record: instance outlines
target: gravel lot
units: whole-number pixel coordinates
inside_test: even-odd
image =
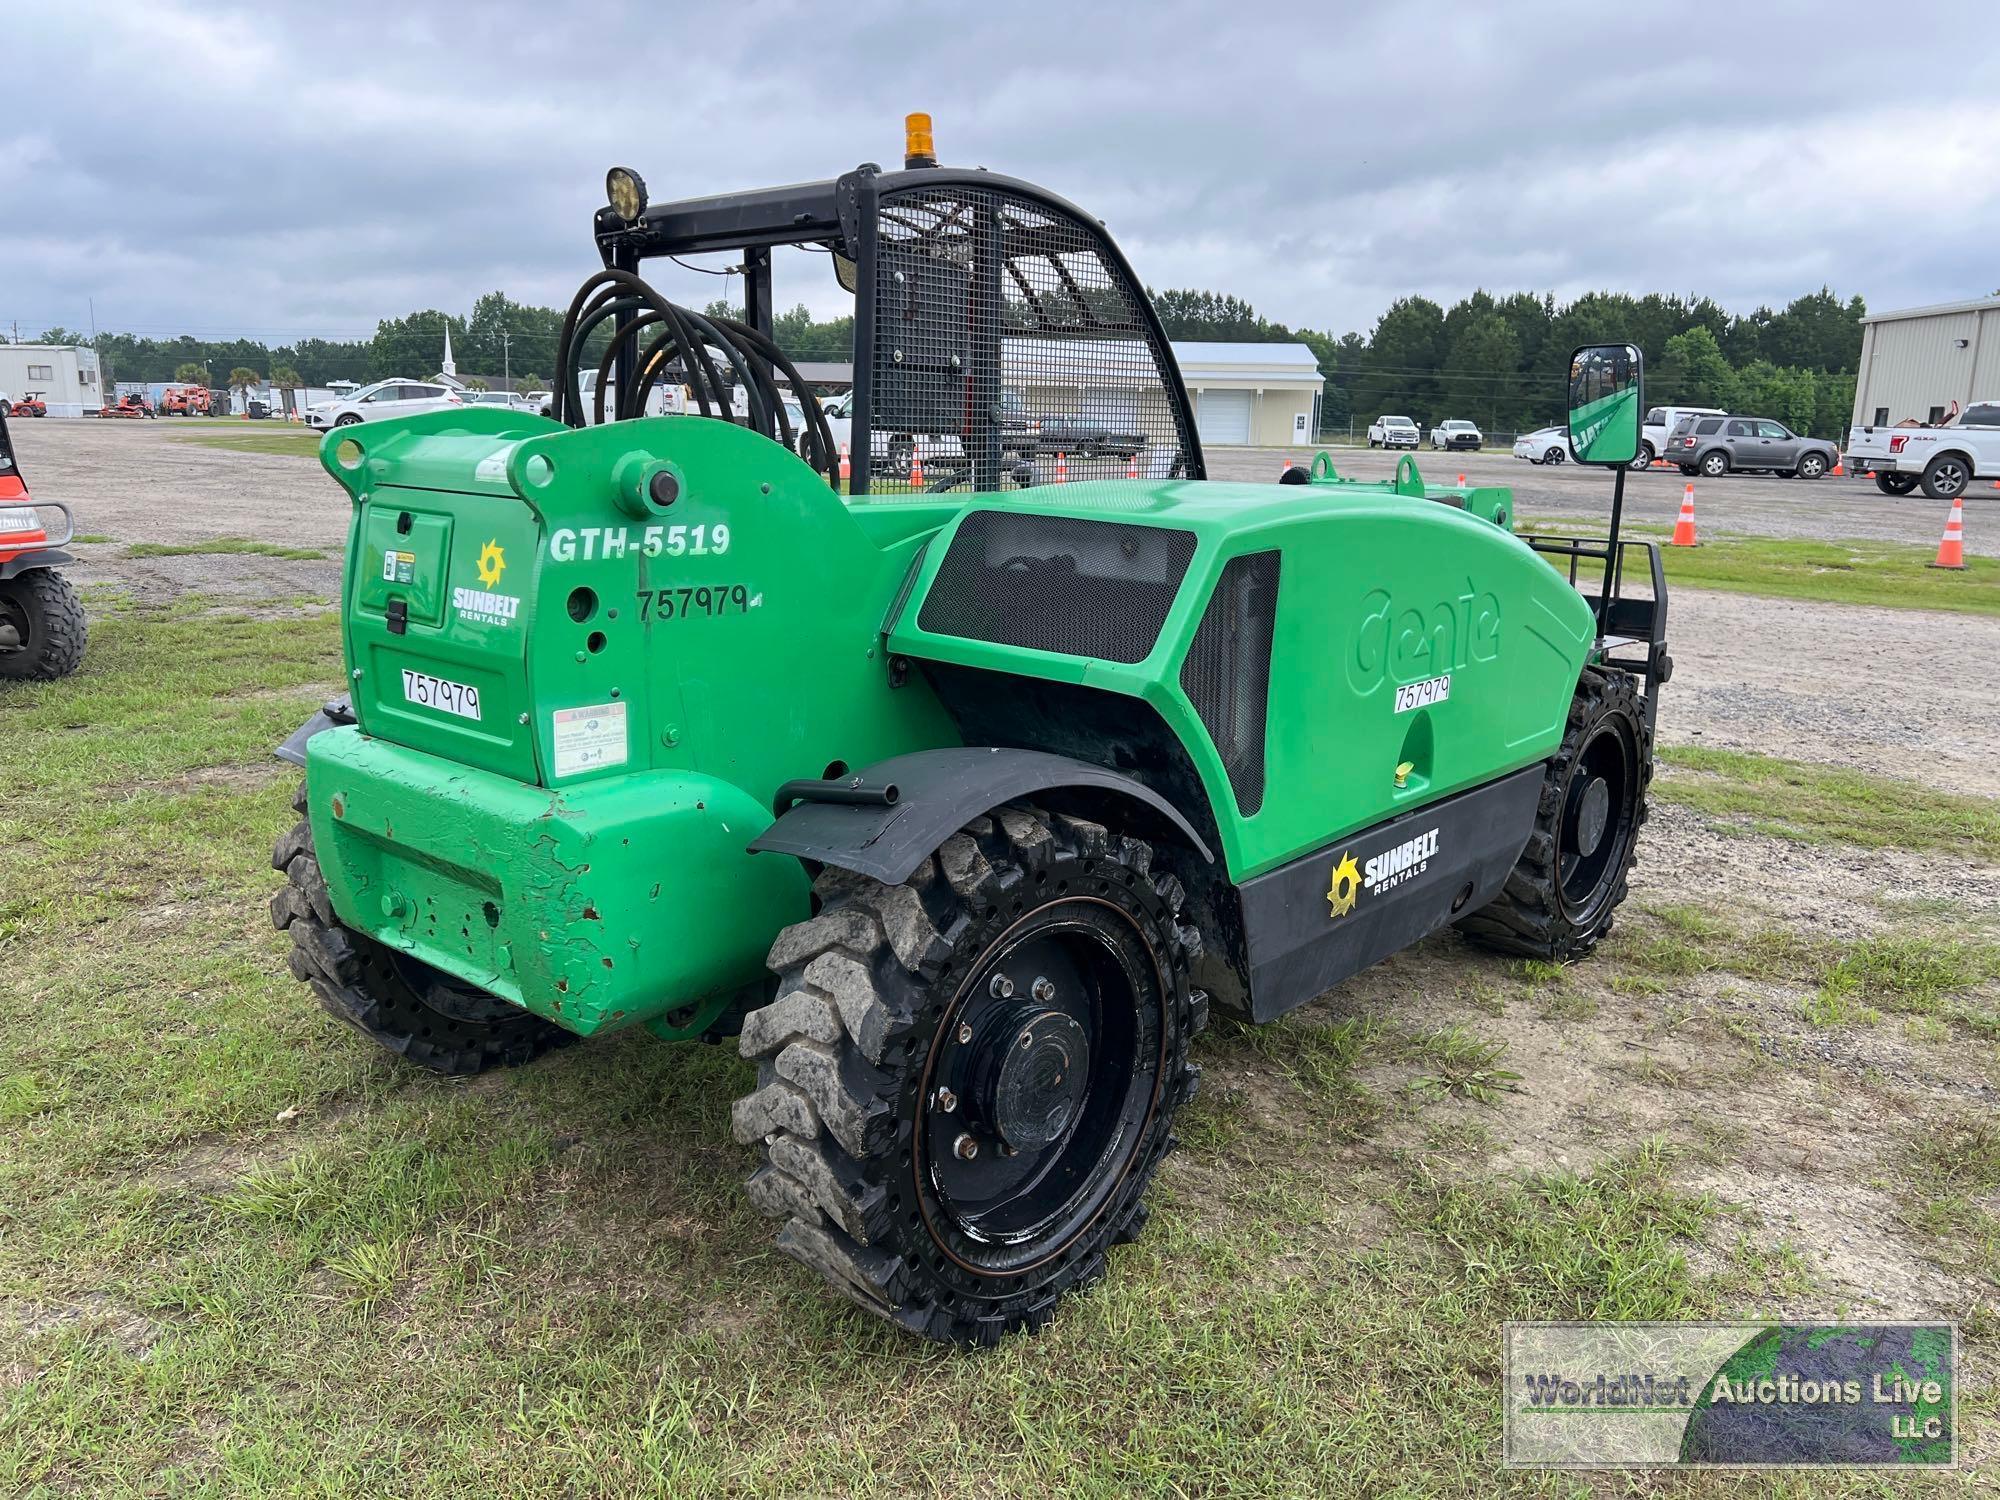
[[[1698,522],[1706,530],[1778,537],[1855,538],[1936,547],[1949,507],[1919,494],[1899,498],[1883,495],[1871,481],[1829,477],[1818,481],[1786,480],[1760,475],[1731,475],[1718,480],[1695,478]],[[1420,472],[1432,483],[1448,483],[1463,472],[1470,483],[1507,486],[1517,494],[1517,510],[1533,518],[1562,517],[1601,522],[1609,515],[1612,474],[1575,465],[1538,466],[1504,453],[1448,454],[1419,449],[1415,456]],[[1671,527],[1688,480],[1675,469],[1627,475],[1626,519]],[[1309,463],[1314,449],[1217,449],[1207,455],[1212,478],[1275,479],[1286,458]],[[1966,495],[1966,548],[1971,553],[2000,557],[2000,492],[1983,480]],[[1402,454],[1364,449],[1329,449],[1339,474],[1364,479],[1391,478]]]
[[[2000,659],[2000,618],[1841,606],[1682,589],[1673,597],[1671,634],[1678,671],[1662,707],[1665,740],[1788,755],[1923,780],[1953,790],[2000,795],[2000,704],[1978,664]],[[251,597],[336,596],[347,521],[345,497],[310,456],[248,454],[176,439],[191,429],[174,423],[26,422],[13,425],[25,472],[35,494],[72,505],[82,533],[111,536],[116,542],[82,547],[77,579],[153,600],[191,591]],[[1777,535],[1878,536],[1934,542],[1933,503],[1895,500],[1841,478],[1810,482],[1739,477],[1697,486],[1704,526]],[[1511,485],[1528,514],[1601,517],[1610,478],[1570,466],[1547,470],[1505,457],[1419,454],[1419,463],[1434,475]],[[123,545],[138,541],[190,544],[227,535],[325,551],[323,561],[295,561],[248,554],[128,558]],[[1668,520],[1679,505],[1679,474],[1645,474],[1628,479],[1628,501],[1641,518]],[[1287,454],[1280,450],[1223,450],[1214,459],[1218,477],[1274,478]],[[1969,503],[1968,538],[2000,553],[2000,493],[1987,490]],[[1393,473],[1392,455],[1347,449],[1334,456],[1340,470],[1363,477]]]

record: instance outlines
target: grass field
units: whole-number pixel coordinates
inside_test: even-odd
[[[1929,568],[1937,548],[1864,540],[1812,540],[1747,536],[1709,531],[1696,549],[1662,547],[1662,560],[1669,588],[1691,587],[1834,603],[2000,615],[2000,560],[1970,555],[1964,572]],[[1577,534],[1580,528],[1572,521],[1522,519],[1516,525],[1521,533]],[[1666,527],[1630,526],[1622,532],[1627,537],[1665,542],[1671,533]],[[1586,567],[1579,569],[1579,579],[1592,581],[1602,575]]]
[[[186,431],[172,433],[173,441],[238,452],[316,457],[323,434],[305,426],[286,423],[198,424],[190,423]]]
[[[0,1493],[374,1496],[824,1494],[1269,1496],[1583,1494],[1570,1478],[1496,1471],[1497,1326],[1505,1318],[1664,1318],[1754,1311],[1809,1294],[1811,1274],[1780,1238],[1750,1236],[1742,1209],[1685,1185],[1718,1146],[1699,1130],[1615,1139],[1582,1171],[1485,1165],[1524,1060],[1456,1025],[1433,1031],[1309,1011],[1259,1031],[1219,1021],[1197,1052],[1210,1083],[1185,1119],[1147,1230],[1044,1334],[978,1357],[909,1342],[851,1311],[773,1249],[737,1186],[752,1162],[728,1137],[728,1105],[751,1075],[730,1049],[619,1037],[471,1084],[418,1075],[327,1020],[292,979],[265,915],[270,840],[288,823],[292,776],[268,752],[340,678],[335,619],[326,609],[130,605],[94,597],[91,657],[74,680],[6,691],[0,761],[11,768],[0,824]],[[1606,972],[1644,983],[1705,970],[1788,972],[1807,985],[1890,987],[1953,1024],[1978,1012],[1992,954],[1970,948],[1940,975],[1886,949],[1781,948],[1690,910],[1633,925]],[[1810,836],[1831,836],[1817,786],[1743,758],[1688,761],[1689,787],[1735,787]],[[1912,1207],[1944,1233],[1991,1237],[1989,1149]],[[1701,1496],[1887,1494],[1866,1478],[1748,1480],[1687,1474],[1663,1492]],[[1572,981],[1469,956],[1460,970],[1470,1006],[1503,1006]]]

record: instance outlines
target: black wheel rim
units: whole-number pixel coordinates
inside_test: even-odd
[[[1963,468],[1955,462],[1946,462],[1938,467],[1934,475],[1934,485],[1941,495],[1948,497],[1957,493],[1966,483],[1967,475]]]
[[[1637,748],[1626,721],[1613,717],[1598,724],[1573,763],[1565,790],[1559,831],[1559,889],[1565,911],[1573,925],[1587,926],[1596,920],[1626,866],[1636,829],[1635,809],[1639,770]]]
[[[9,592],[0,592],[0,656],[24,653],[32,648],[32,623],[24,604]]]
[[[1016,1276],[1070,1253],[1117,1195],[1155,1110],[1165,1057],[1167,991],[1146,941],[1123,908],[1092,896],[1057,900],[1024,916],[984,953],[939,1022],[917,1102],[914,1169],[920,1215],[942,1255],[980,1277]]]

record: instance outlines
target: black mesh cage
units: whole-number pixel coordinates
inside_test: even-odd
[[[1146,315],[1144,297],[1096,227],[1022,193],[997,186],[945,184],[884,193],[877,214],[870,408],[872,489],[910,486],[918,462],[927,490],[969,486],[984,491],[1088,479],[1165,477],[1186,472],[1193,446],[1171,356]]]
[[[1140,662],[1152,651],[1194,553],[1195,535],[1183,530],[997,511],[976,511],[963,518],[927,593],[917,623],[926,632],[1127,664]]]
[[[1182,666],[1179,681],[1221,756],[1241,816],[1253,816],[1261,807],[1265,786],[1266,715],[1279,574],[1279,553],[1271,551],[1237,557],[1226,566],[1207,605]]]

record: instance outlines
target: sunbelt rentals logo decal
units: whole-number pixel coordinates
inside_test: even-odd
[[[1355,909],[1363,892],[1379,893],[1409,882],[1423,874],[1439,849],[1440,829],[1434,828],[1357,862],[1351,850],[1346,851],[1332,869],[1327,896],[1331,918],[1339,919]]]
[[[519,597],[497,592],[507,565],[504,550],[495,539],[489,539],[477,555],[475,566],[481,588],[454,587],[453,606],[460,618],[488,625],[506,625],[512,623],[518,615]]]

